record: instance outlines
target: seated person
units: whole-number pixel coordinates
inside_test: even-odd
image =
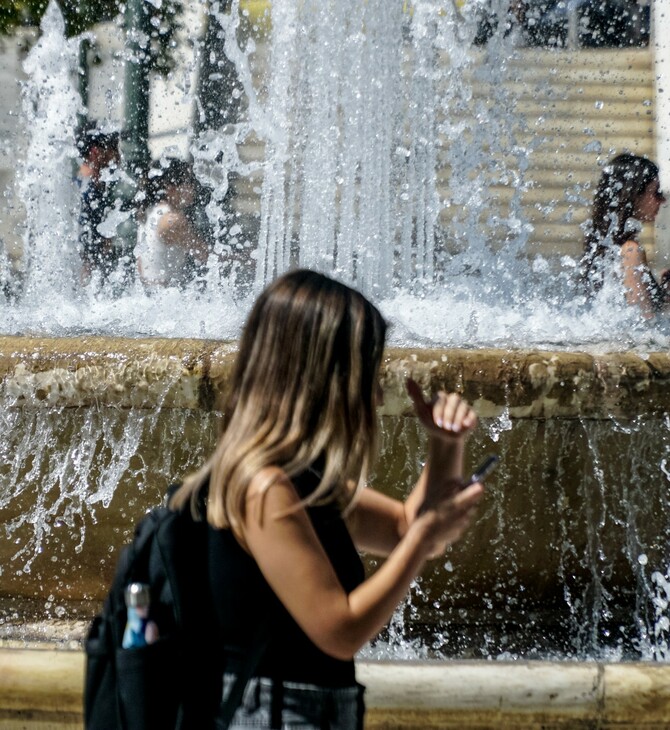
[[[138,228],[138,240],[136,251],[138,272],[141,280],[147,288],[166,287],[184,287],[204,270],[208,256],[208,246],[206,237],[196,222],[198,185],[190,165],[182,160],[170,159],[166,167],[159,167],[150,179],[148,196],[149,202],[144,221]]]
[[[626,302],[639,307],[645,319],[670,309],[670,291],[667,272],[663,274],[661,284],[654,276],[647,262],[646,254],[638,239],[642,223],[654,221],[661,205],[667,200],[660,189],[658,167],[647,158],[625,153],[616,157],[604,168],[595,194],[591,217],[585,239],[585,250],[581,264],[581,276],[589,295],[595,295],[610,277],[619,276],[624,286]]]

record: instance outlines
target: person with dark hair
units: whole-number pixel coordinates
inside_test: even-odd
[[[585,240],[585,250],[581,263],[581,276],[590,296],[601,290],[608,277],[619,275],[624,286],[626,301],[640,308],[644,317],[648,318],[670,306],[670,294],[666,286],[666,275],[658,282],[648,264],[645,251],[638,239],[642,223],[654,221],[661,205],[667,201],[660,189],[659,170],[656,164],[644,157],[628,153],[617,155],[604,168],[595,193],[591,218],[587,225]]]
[[[78,143],[78,147],[82,156],[82,162],[79,169],[79,180],[82,188],[79,220],[80,226],[80,254],[82,261],[82,281],[87,284],[96,271],[101,284],[105,284],[118,262],[121,250],[116,244],[113,233],[105,225],[109,215],[115,209],[115,185],[114,174],[120,163],[119,138],[118,133],[104,133],[91,126],[81,134]]]
[[[171,286],[183,287],[203,273],[209,255],[209,241],[200,221],[201,190],[190,164],[180,159],[172,158],[150,172],[147,193],[149,202],[143,224],[139,226],[136,253],[138,272],[141,280],[147,288]]]
[[[374,457],[377,433],[376,409],[384,399],[378,380],[387,326],[378,310],[359,292],[324,275],[308,270],[295,270],[276,279],[258,298],[243,330],[225,413],[225,427],[213,454],[200,470],[186,479],[169,503],[173,509],[187,509],[208,522],[210,588],[218,618],[216,635],[208,638],[222,646],[223,696],[228,697],[249,653],[261,649],[256,667],[229,728],[301,727],[305,730],[353,730],[363,727],[363,696],[355,676],[354,655],[383,628],[428,560],[439,556],[467,530],[484,490],[480,483],[465,483],[462,476],[464,446],[478,420],[472,408],[457,394],[440,392],[427,401],[414,380],[406,383],[417,416],[428,437],[428,459],[414,489],[403,503],[364,485]],[[375,573],[366,579],[358,550],[387,557]],[[256,641],[261,626],[267,627],[266,641]]]

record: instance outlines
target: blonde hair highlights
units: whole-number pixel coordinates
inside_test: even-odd
[[[216,528],[236,527],[245,514],[246,493],[252,479],[265,467],[278,466],[291,478],[319,464],[321,481],[305,503],[313,504],[336,500],[344,507],[352,497],[347,484],[364,480],[376,447],[375,388],[387,327],[379,311],[360,293],[335,280],[312,271],[296,270],[277,279],[260,295],[249,316],[241,338],[229,401],[225,410],[225,429],[212,456],[199,471],[187,478],[170,503],[178,509],[190,501],[195,513],[200,489],[209,478],[207,520]]]

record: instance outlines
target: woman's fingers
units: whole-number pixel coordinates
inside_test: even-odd
[[[418,511],[418,514],[431,510],[439,510],[447,500],[451,499],[455,495],[461,492],[464,488],[462,479],[449,479],[440,483],[440,488],[427,490],[425,498]]]
[[[456,433],[461,432],[463,409],[469,407],[461,399],[459,395],[455,393],[447,394],[440,391],[437,395],[433,404],[433,418],[435,425],[444,430]]]
[[[459,540],[470,526],[476,513],[478,504],[484,491],[481,483],[475,483],[461,490],[456,494],[442,501],[433,507],[426,505],[426,511],[432,511],[435,519],[435,530],[429,538],[431,543],[430,556],[437,557],[442,554],[446,548]]]
[[[475,507],[481,498],[484,490],[483,486],[479,481],[464,487],[461,480],[450,480],[443,492],[436,494],[431,492],[418,510],[418,514],[428,511],[433,510],[439,513],[443,513],[446,518],[454,517],[458,514],[467,512]]]
[[[477,419],[476,414],[470,405],[470,404],[463,400],[460,399],[454,419],[454,430],[461,431],[471,430],[476,424]]]
[[[453,496],[448,501],[444,506],[446,510],[445,515],[445,536],[450,544],[458,540],[469,526],[476,512],[476,508],[483,494],[483,487],[481,483],[475,483],[470,485]]]
[[[477,421],[476,414],[470,405],[457,393],[447,393],[440,391],[431,402],[425,401],[420,387],[413,379],[407,379],[406,383],[407,391],[413,402],[416,414],[425,427],[432,433],[444,437],[458,436],[473,429]]]
[[[420,386],[413,379],[409,378],[406,381],[406,386],[408,394],[412,400],[415,411],[420,420],[426,427],[430,427],[433,423],[433,417],[430,404],[425,401]]]
[[[477,505],[481,498],[484,492],[484,488],[482,482],[473,482],[473,483],[464,488],[451,498],[451,499],[456,507],[468,510]]]

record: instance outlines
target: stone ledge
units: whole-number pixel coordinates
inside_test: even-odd
[[[367,662],[358,663],[359,680],[367,687],[367,730],[417,730],[421,728],[477,728],[481,730],[510,727],[527,730],[545,728],[617,728],[621,730],[646,730],[670,726],[670,665],[649,663],[612,664],[565,662]],[[9,728],[81,728],[84,656],[81,651],[26,649],[1,649],[0,657],[0,725]]]
[[[381,415],[396,416],[412,415],[404,384],[407,377],[414,377],[428,392],[441,389],[460,391],[473,403],[481,417],[497,417],[504,413],[513,418],[632,418],[638,416],[660,416],[670,411],[670,353],[659,352],[642,355],[630,352],[595,354],[561,351],[389,348],[385,354],[381,377],[386,399]],[[92,337],[62,338],[0,337],[0,376],[5,404],[9,407],[77,407],[110,405],[121,408],[172,408],[218,410],[225,400],[236,352],[236,343],[193,339],[135,339]]]

